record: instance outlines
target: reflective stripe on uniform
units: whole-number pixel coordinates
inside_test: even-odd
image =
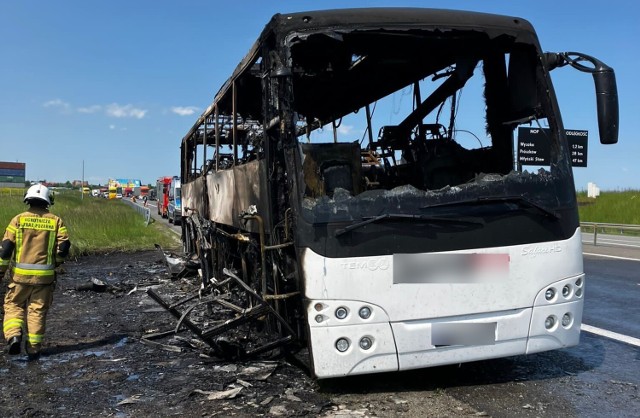
[[[5,229],[8,231],[15,234],[17,230],[14,226],[10,225]]]
[[[17,263],[16,262],[15,267],[24,270],[50,270],[55,268],[55,264],[33,264],[21,263]]]
[[[7,260],[0,258],[0,266],[8,266],[10,261],[11,260]]]
[[[14,266],[13,270],[14,274],[19,274],[25,276],[54,276],[55,274],[55,270],[53,269],[22,269]]]
[[[15,256],[15,260],[18,261],[21,259],[22,248],[23,242],[23,230],[21,229],[17,229],[15,233],[16,237]]]
[[[5,334],[9,330],[15,328],[19,328],[20,330],[23,326],[25,322],[21,319],[17,318],[14,318],[10,319],[6,319],[4,322],[3,327],[3,331]]]
[[[54,233],[49,232],[49,239],[47,253],[47,264],[51,265],[55,263],[54,255],[56,244],[57,235]]]
[[[29,333],[28,336],[28,342],[31,344],[38,344],[42,343],[44,335],[42,334],[33,334]]]
[[[58,229],[59,233],[65,234],[69,233],[67,232],[67,228],[63,226],[63,228],[62,226],[59,230]]]

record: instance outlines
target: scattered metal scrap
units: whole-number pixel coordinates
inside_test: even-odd
[[[147,288],[147,294],[163,308],[178,320],[174,329],[143,336],[144,342],[161,345],[163,349],[169,349],[166,345],[153,342],[151,340],[177,334],[183,326],[192,332],[213,349],[214,356],[230,360],[246,360],[276,350],[293,341],[295,332],[287,322],[269,303],[241,279],[233,270],[223,268],[224,280],[218,281],[214,280],[174,302],[169,302],[153,288]],[[190,276],[199,271],[191,259],[162,251],[161,246],[156,246],[163,254],[167,268],[175,279]]]
[[[194,276],[198,274],[197,271],[200,265],[196,258],[195,260],[185,258],[170,252],[165,252],[159,244],[155,244],[155,248],[162,254],[162,258],[168,271],[173,277],[177,278]]]

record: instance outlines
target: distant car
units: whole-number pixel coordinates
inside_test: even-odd
[[[117,193],[116,196],[116,198],[120,199],[124,196],[120,193]]]
[[[174,176],[171,182],[169,192],[169,201],[167,211],[167,216],[169,223],[180,224],[182,219],[181,198],[181,184],[180,179],[176,176]]]

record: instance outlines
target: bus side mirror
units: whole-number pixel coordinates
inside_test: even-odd
[[[612,68],[608,68],[608,70],[594,72],[593,75],[596,90],[597,108],[600,142],[603,144],[615,144],[618,140],[618,133],[619,113],[617,89],[615,74]]]
[[[619,119],[619,112],[617,86],[614,70],[603,62],[595,58],[585,54],[574,52],[566,52],[564,53],[545,53],[545,60],[548,71],[568,64],[577,69],[583,72],[591,73],[594,79],[596,95],[598,122],[600,142],[603,144],[614,144],[618,142]],[[589,62],[589,66],[582,64],[584,62]]]

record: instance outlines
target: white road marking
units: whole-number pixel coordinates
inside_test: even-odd
[[[632,258],[616,256],[601,254],[593,253],[589,253],[583,252],[583,255],[595,256],[600,257],[616,259],[631,261],[640,261],[640,259],[636,258]]]
[[[581,324],[581,330],[584,331],[622,342],[638,347],[640,347],[640,339],[610,331],[591,326],[586,324]]]

